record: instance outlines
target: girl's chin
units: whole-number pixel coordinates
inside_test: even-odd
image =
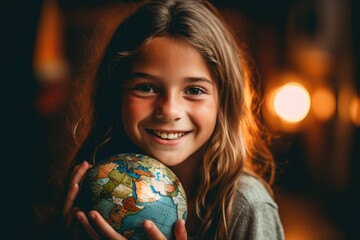
[[[180,164],[186,160],[182,158],[179,158],[179,155],[175,153],[170,153],[172,154],[150,154],[152,157],[161,162],[165,165],[169,167],[172,167]]]

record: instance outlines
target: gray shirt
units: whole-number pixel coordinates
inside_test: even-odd
[[[233,201],[233,205],[231,217],[228,228],[229,232],[229,240],[284,240],[284,233],[282,224],[280,219],[277,205],[263,184],[256,178],[246,173],[240,175],[237,183],[235,195]],[[195,240],[196,238],[189,236],[188,240]]]
[[[240,176],[240,177],[237,183],[237,189],[234,198],[232,213],[229,225],[229,239],[243,240],[280,240],[284,239],[284,233],[281,221],[279,216],[278,207],[263,184],[259,180],[252,176],[245,173]]]

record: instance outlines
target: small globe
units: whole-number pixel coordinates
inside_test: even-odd
[[[174,224],[178,219],[182,219],[186,220],[187,214],[187,205],[185,192],[178,178],[170,169],[160,162],[146,155],[131,153],[125,153],[112,156],[105,159],[90,169],[84,177],[80,185],[80,190],[76,200],[76,205],[80,207],[83,211],[88,211],[93,209],[97,210],[114,229],[125,237],[132,240],[143,239],[147,238],[141,223],[146,219],[152,220],[167,239],[173,239],[173,228]]]

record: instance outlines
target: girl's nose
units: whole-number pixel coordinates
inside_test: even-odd
[[[177,121],[181,119],[183,115],[183,107],[179,100],[177,100],[175,96],[163,96],[165,97],[160,98],[155,110],[155,118],[156,118],[163,121]]]

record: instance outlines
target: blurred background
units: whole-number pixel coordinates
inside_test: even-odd
[[[327,240],[360,239],[359,203],[360,177],[360,50],[359,42],[360,26],[360,5],[358,0],[212,0],[213,5],[217,6],[242,46],[252,60],[255,76],[261,83],[261,92],[264,98],[262,115],[273,137],[272,150],[276,158],[278,170],[275,191],[287,240]],[[71,86],[74,81],[86,81],[94,72],[99,57],[116,26],[129,14],[144,1],[106,0],[54,0],[10,1],[1,2],[2,57],[3,91],[1,102],[6,112],[1,130],[8,145],[2,146],[2,153],[19,161],[17,166],[30,166],[37,174],[17,168],[19,172],[12,185],[5,187],[9,194],[19,196],[19,189],[12,187],[17,183],[25,184],[27,178],[31,179],[21,191],[19,203],[23,203],[24,196],[31,199],[42,193],[39,187],[45,179],[42,174],[50,162],[64,159],[69,153],[70,134],[66,130],[66,114],[69,107],[69,96],[74,93]],[[8,215],[16,221],[25,210],[19,210]],[[15,169],[8,159],[4,164],[5,169]],[[5,179],[13,178],[12,170]]]

